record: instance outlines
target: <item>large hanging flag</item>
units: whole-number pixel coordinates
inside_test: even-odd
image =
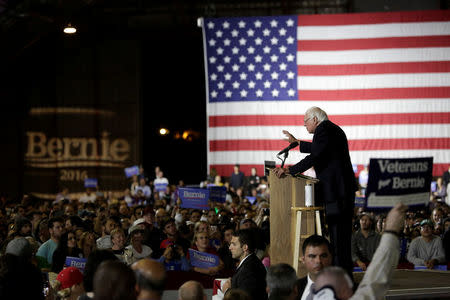
[[[341,126],[348,138],[352,163],[360,169],[369,163],[370,158],[396,158],[433,157],[433,175],[441,175],[450,162],[450,11],[433,11],[264,17],[208,18],[202,20],[205,58],[207,103],[208,167],[216,169],[220,175],[231,175],[233,165],[238,164],[247,175],[253,166],[262,174],[265,159],[281,162],[275,155],[288,145],[283,139],[282,129],[288,130],[298,138],[309,140],[313,139],[303,126],[304,113],[310,106],[318,106],[328,113],[330,120]],[[294,164],[306,155],[292,149],[285,164]]]

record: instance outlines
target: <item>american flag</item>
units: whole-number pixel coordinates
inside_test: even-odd
[[[220,175],[229,176],[235,163],[239,164],[246,175],[250,175],[250,168],[255,166],[261,175],[265,160],[275,160],[279,164],[276,154],[288,145],[282,132],[283,128],[304,140],[313,139],[303,126],[304,113],[310,106],[318,106],[327,112],[331,121],[341,126],[348,138],[352,163],[359,171],[373,158],[434,157],[433,176],[441,175],[450,162],[450,11],[434,11],[262,17],[203,18],[203,30],[206,76],[207,106],[208,167],[216,169]],[[294,164],[306,155],[291,149],[286,165]]]

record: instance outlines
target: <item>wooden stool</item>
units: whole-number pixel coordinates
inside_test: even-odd
[[[293,263],[292,265],[296,272],[298,271],[298,265],[300,254],[300,243],[301,239],[307,238],[312,235],[317,233],[318,235],[322,235],[322,228],[320,218],[320,211],[323,210],[323,207],[291,207],[291,211],[296,212],[295,216],[296,218],[295,236],[295,240],[293,258]],[[315,225],[314,230],[310,230],[312,226],[306,226],[307,230],[306,234],[302,235],[301,227],[302,221],[302,212],[315,212],[313,215],[313,221]],[[307,218],[307,222],[312,221]]]

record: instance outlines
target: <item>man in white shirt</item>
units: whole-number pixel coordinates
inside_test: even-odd
[[[306,239],[302,246],[303,257],[302,255],[301,260],[305,266],[308,272],[307,276],[302,278],[297,281],[298,294],[301,296],[300,300],[306,300],[310,292],[310,288],[316,279],[318,273],[324,268],[332,265],[332,254],[331,245],[329,241],[322,236],[316,235],[312,235]]]

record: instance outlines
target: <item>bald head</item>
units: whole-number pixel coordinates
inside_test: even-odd
[[[163,293],[165,285],[166,277],[166,272],[164,266],[159,262],[148,259],[141,259],[133,264],[132,268],[136,274],[137,282],[140,291],[138,299],[143,299],[148,298],[151,293],[152,297],[161,297]]]
[[[199,282],[195,281],[186,281],[179,289],[179,300],[202,300],[206,299],[206,295],[204,293],[203,287]]]
[[[322,288],[326,286],[330,286],[334,289],[336,297],[343,300],[347,299],[351,297],[353,293],[353,285],[352,281],[349,276],[343,268],[333,266],[331,267],[327,267],[322,270],[318,275],[315,282],[315,290],[318,291]]]

